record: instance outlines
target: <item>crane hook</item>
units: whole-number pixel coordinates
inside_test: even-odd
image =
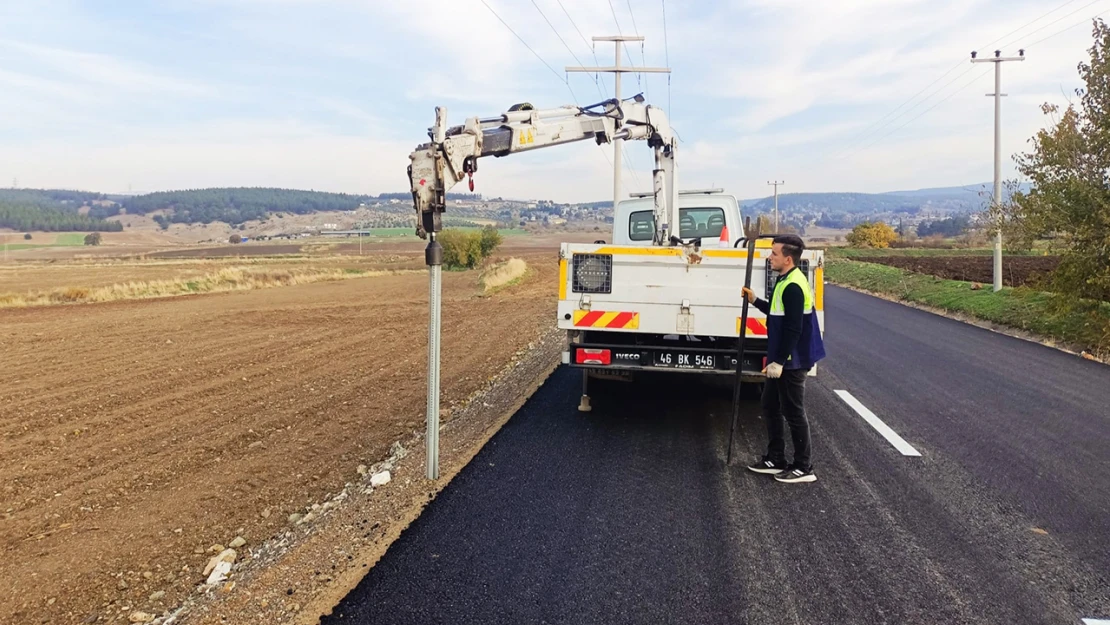
[[[464,157],[463,166],[463,171],[467,174],[469,190],[473,193],[474,187],[473,175],[477,169],[477,161],[475,157],[471,156]]]

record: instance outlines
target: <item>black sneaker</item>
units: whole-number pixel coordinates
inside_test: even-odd
[[[795,467],[791,467],[786,470],[778,473],[773,477],[778,481],[785,483],[801,483],[814,482],[817,478],[812,470],[805,470]]]
[[[768,456],[765,456],[753,464],[748,466],[748,469],[754,472],[762,474],[776,475],[788,469],[788,465],[785,461],[777,462],[772,461]]]

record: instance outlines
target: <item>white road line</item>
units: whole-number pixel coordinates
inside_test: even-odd
[[[868,423],[885,438],[900,452],[906,456],[920,456],[921,454],[888,426],[849,392],[841,389],[834,392],[846,403],[851,407]]]
[[[1085,625],[1110,625],[1110,620],[1104,619],[1092,619],[1084,618],[1082,620]]]

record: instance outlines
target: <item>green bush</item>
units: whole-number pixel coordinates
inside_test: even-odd
[[[32,235],[29,233],[25,233],[23,238],[25,239],[23,240],[32,240]]]
[[[472,269],[476,267],[485,259],[489,257],[502,241],[501,236],[495,228],[487,227],[480,231],[467,231],[455,229],[447,229],[441,232],[437,237],[444,250],[444,265],[449,269]]]
[[[502,242],[502,238],[497,229],[491,226],[487,226],[481,230],[480,237],[480,245],[482,257],[486,259]]]
[[[84,245],[89,246],[95,246],[100,245],[102,237],[100,232],[92,232],[94,233],[87,234],[84,238]]]
[[[897,239],[897,235],[888,224],[881,222],[864,222],[854,227],[851,233],[847,236],[847,240],[852,247],[863,248],[887,248]]]

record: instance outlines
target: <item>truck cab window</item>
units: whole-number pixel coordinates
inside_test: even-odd
[[[679,236],[684,239],[699,238],[718,238],[725,224],[724,209],[717,207],[693,207],[680,209]],[[629,238],[634,241],[651,241],[655,230],[653,210],[644,210],[631,213],[629,219]]]

